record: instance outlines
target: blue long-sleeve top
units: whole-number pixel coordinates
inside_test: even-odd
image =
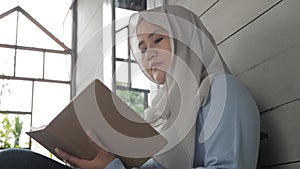
[[[196,123],[196,135],[195,150],[193,168],[196,169],[255,169],[258,156],[259,143],[260,127],[259,112],[255,103],[248,91],[234,76],[219,74],[214,77],[212,83],[209,96],[207,102],[199,111]],[[209,139],[204,142],[199,142],[198,138],[210,110],[210,109],[223,110],[223,115],[216,129]],[[139,168],[141,169],[162,169],[164,168],[152,158]],[[121,161],[117,157],[104,169],[125,169]],[[219,93],[224,93],[224,89],[226,91],[225,97],[221,97]]]

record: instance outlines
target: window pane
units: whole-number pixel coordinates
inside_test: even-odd
[[[116,34],[116,57],[118,58],[122,58],[127,59],[128,57],[128,51],[129,53],[128,44],[128,34],[127,29],[128,28],[124,29]]]
[[[0,114],[0,132],[5,135],[4,137],[0,136],[0,147],[2,148],[17,147],[25,148],[29,148],[29,137],[25,132],[29,131],[30,129],[30,123],[31,115],[4,114]]]
[[[52,53],[45,53],[45,73],[44,78],[47,79],[59,80],[68,81],[70,80],[71,62],[71,56],[69,55],[58,54]]]
[[[137,65],[139,64],[132,63],[131,66],[131,83],[133,88],[145,89],[150,90],[150,84],[154,84],[153,82],[149,80],[141,70],[139,66]]]
[[[138,13],[136,11],[128,10],[127,9],[115,8],[116,25],[116,29],[117,31],[126,26],[129,24],[129,20],[130,16],[134,13]]]
[[[18,45],[22,46],[35,47],[47,49],[51,49],[62,50],[62,47],[60,46],[52,39],[45,33],[27,18],[23,15],[19,15],[19,19],[18,36]],[[32,33],[33,31],[34,33],[34,34]]]
[[[120,8],[131,9],[131,10],[135,10],[139,11],[144,10],[147,8],[147,0],[116,0],[116,6]]]
[[[14,60],[15,50],[13,49],[4,48],[0,48],[0,75],[13,76],[14,66]]]
[[[33,121],[32,123],[34,127],[39,127],[43,125],[47,125],[70,101],[70,85],[68,84],[49,83],[47,82],[35,82],[34,85],[33,116]]]
[[[66,46],[70,47],[72,46],[71,41],[72,43],[72,27],[73,11],[71,10],[69,10],[66,17],[64,22],[63,25],[63,41]]]
[[[1,91],[0,100],[0,110],[7,111],[5,110],[12,111],[19,111],[30,112],[31,110],[32,89],[32,82],[30,81],[14,80],[0,79],[0,93]]]
[[[118,84],[123,83],[123,86],[127,86],[128,84],[128,63],[126,62],[118,62],[117,60],[116,65],[116,73],[115,71],[116,77],[116,81],[120,83]]]
[[[16,30],[17,16],[17,12],[15,12],[5,17],[0,19],[0,43],[5,44],[15,45],[16,40]]]
[[[103,73],[104,71],[103,76],[104,82],[107,87],[111,89],[112,83],[112,54],[110,51],[108,54],[104,55],[103,64]]]
[[[130,49],[130,54],[129,58],[134,61],[136,60],[134,56],[132,51]]]
[[[17,50],[16,63],[16,76],[21,77],[40,78],[42,78],[43,74],[43,53],[41,52],[32,51],[22,50]]]
[[[144,112],[144,93],[142,92],[131,91],[125,90],[117,90],[117,95],[135,111],[140,115],[143,116]]]

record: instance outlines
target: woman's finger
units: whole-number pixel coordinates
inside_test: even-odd
[[[80,167],[82,162],[83,162],[83,160],[69,154],[63,151],[58,148],[55,148],[56,153],[65,161],[68,163],[70,163],[70,164],[75,166]]]

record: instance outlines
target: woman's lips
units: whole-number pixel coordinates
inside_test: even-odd
[[[162,66],[163,62],[157,62],[153,63],[150,65],[151,69],[157,69],[161,64]]]

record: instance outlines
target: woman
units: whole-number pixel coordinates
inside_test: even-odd
[[[145,120],[149,123],[167,139],[168,145],[140,168],[144,169],[157,168],[188,169],[192,168],[203,169],[215,169],[219,168],[234,169],[255,169],[257,163],[259,140],[259,114],[255,103],[245,87],[230,74],[220,55],[212,37],[195,14],[181,6],[163,6],[133,15],[130,19],[130,42],[132,51],[141,69],[149,79],[162,86],[158,93],[153,100],[151,106],[145,112]],[[57,153],[71,165],[84,169],[102,168],[109,169],[124,169],[122,162],[113,154],[92,143],[99,154],[91,161],[80,159],[58,149]],[[0,152],[0,158],[6,154]],[[44,159],[45,163],[50,163],[49,160]],[[38,157],[32,157],[33,160]]]

